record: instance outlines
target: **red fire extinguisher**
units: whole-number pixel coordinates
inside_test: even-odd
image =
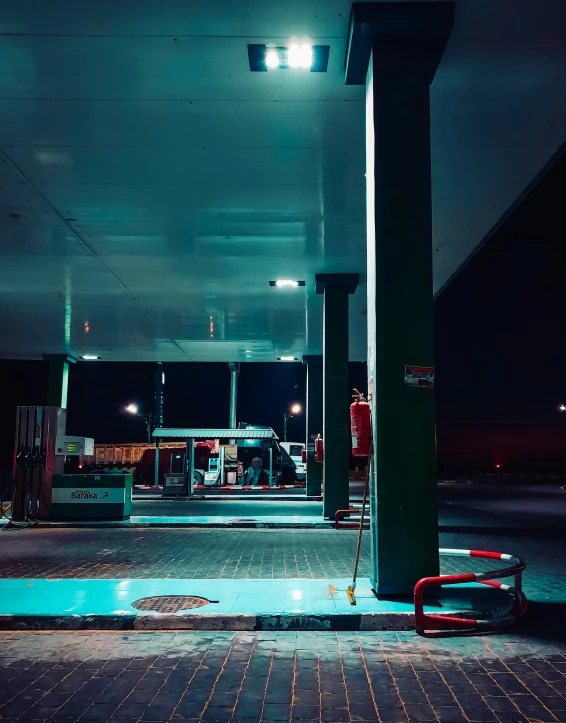
[[[355,400],[351,405],[350,410],[352,445],[352,455],[359,457],[364,457],[369,455],[370,451],[371,429],[370,410],[370,406],[361,393],[356,389],[354,389],[355,394],[353,396]]]
[[[322,437],[319,434],[315,441],[314,445],[315,449],[315,461],[321,463],[324,461],[324,445]]]

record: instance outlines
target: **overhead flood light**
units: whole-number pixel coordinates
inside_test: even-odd
[[[277,280],[273,280],[269,282],[270,286],[281,288],[287,287],[289,288],[304,287],[307,283],[303,280],[279,279]]]
[[[84,355],[81,357],[83,360],[90,361],[99,360],[101,357],[93,355]]]
[[[287,47],[273,47],[262,44],[248,44],[248,55],[251,72],[262,72],[278,70],[307,70],[311,72],[327,72],[330,46],[326,45],[312,45],[306,42],[300,43],[293,42]]]
[[[290,68],[299,68],[310,69],[312,64],[313,56],[313,51],[312,46],[305,44],[299,46],[298,44],[294,44],[289,47],[287,54],[287,62]]]
[[[282,356],[277,358],[278,361],[288,361],[286,362],[293,361],[298,361],[298,358],[291,356]]]
[[[268,68],[273,69],[278,68],[280,64],[279,53],[274,50],[268,50],[265,57],[266,64]]]
[[[276,281],[276,286],[279,287],[297,287],[298,285],[298,281],[285,279],[281,279]]]

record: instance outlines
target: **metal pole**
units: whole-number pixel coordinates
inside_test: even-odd
[[[231,379],[230,402],[230,418],[229,422],[231,430],[236,428],[236,418],[237,396],[237,373],[233,368],[231,371]]]
[[[156,487],[159,486],[159,440],[160,439],[156,438],[155,443],[156,446],[155,451],[155,475],[154,484]]]
[[[269,451],[270,462],[270,466],[269,487],[272,487],[273,475],[273,448],[271,444]]]
[[[284,415],[284,442],[288,441],[287,440],[287,424],[288,416],[286,412]]]
[[[192,438],[187,440],[186,451],[187,477],[187,493],[189,497],[193,497],[194,485],[194,448],[195,442]]]

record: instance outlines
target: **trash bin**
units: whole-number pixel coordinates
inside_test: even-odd
[[[71,474],[53,475],[50,518],[57,520],[122,520],[130,517],[131,510],[133,475],[129,474],[88,475]]]

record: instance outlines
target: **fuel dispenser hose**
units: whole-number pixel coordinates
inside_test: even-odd
[[[5,504],[7,493],[12,489],[12,483],[8,483],[0,493],[0,521],[3,517],[8,521],[7,524],[0,526],[0,530],[7,531],[25,529],[29,527],[33,524],[32,520],[26,517],[26,519],[19,522],[14,521],[10,515],[6,514],[7,510],[11,508],[11,504],[10,502],[9,507],[5,508]]]

